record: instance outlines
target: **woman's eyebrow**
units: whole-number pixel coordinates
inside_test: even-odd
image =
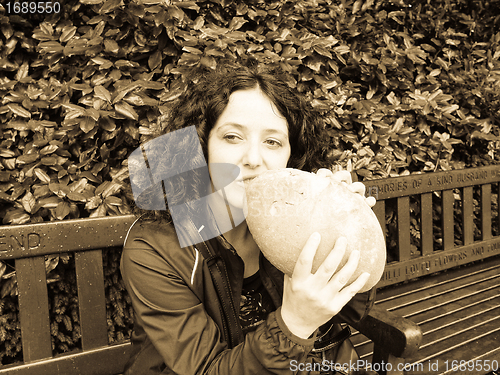
[[[228,122],[229,123],[225,123],[220,126],[219,129],[222,129],[226,127],[235,127],[243,130],[247,128],[246,126],[238,123]]]
[[[227,127],[234,127],[243,130],[247,129],[248,127],[242,124],[230,122],[229,123],[225,123],[219,127],[219,130],[222,130]],[[279,129],[272,128],[268,128],[264,130],[264,133],[269,134],[280,134],[286,136],[288,139],[288,134],[283,131]]]
[[[284,136],[288,138],[288,134],[285,132],[281,130],[272,128],[268,128],[270,129],[266,129],[263,131],[267,134],[279,134]]]

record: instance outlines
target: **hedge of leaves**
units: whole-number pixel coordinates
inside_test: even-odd
[[[289,75],[289,83],[308,96],[314,106],[324,112],[332,141],[330,154],[337,164],[353,168],[361,177],[367,179],[488,164],[500,161],[500,31],[500,7],[498,1],[476,0],[346,0],[236,1],[216,0],[194,1],[150,0],[69,0],[61,3],[58,14],[21,13],[0,5],[0,216],[3,224],[21,224],[93,216],[116,215],[129,212],[122,190],[127,178],[126,156],[155,131],[159,118],[167,113],[171,104],[191,81],[186,69],[199,65],[213,68],[220,58],[238,59],[251,54],[262,63],[280,65]],[[15,272],[10,264],[0,263],[1,277],[0,327],[0,359],[15,357],[20,352],[15,310]],[[110,330],[131,324],[119,276],[110,276],[117,312],[110,315]],[[66,351],[77,345],[69,330],[54,330],[57,350]],[[66,259],[48,260],[48,273],[61,273]],[[67,327],[77,326],[78,318],[74,313],[65,313],[70,319],[60,318]],[[71,311],[72,297],[65,296],[66,308],[54,307],[52,312]]]

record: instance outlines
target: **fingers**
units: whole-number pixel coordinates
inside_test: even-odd
[[[351,253],[347,262],[337,273],[330,282],[332,287],[338,290],[342,289],[345,286],[356,270],[359,262],[360,256],[360,252],[357,250],[353,250]]]
[[[338,171],[333,174],[331,178],[332,178],[332,180],[341,183],[339,182],[344,182],[348,184],[348,185],[352,184],[352,177],[350,172],[346,171]]]
[[[333,174],[334,173],[330,170],[325,168],[321,168],[316,172],[317,176],[324,177],[331,177]]]
[[[343,259],[347,246],[347,239],[344,237],[339,237],[336,241],[333,249],[325,259],[318,269],[315,275],[323,280],[324,284],[327,284],[337,270],[339,265]]]
[[[351,192],[359,194],[363,196],[365,195],[365,191],[366,189],[364,184],[360,182],[355,182],[347,186],[348,188]]]
[[[364,197],[365,195],[366,188],[364,184],[360,182],[355,182],[347,186],[349,190],[360,195]],[[365,197],[365,201],[369,206],[370,208],[374,206],[376,203],[376,199],[372,196],[368,196],[370,197]]]
[[[309,238],[306,243],[298,258],[294,268],[293,275],[294,279],[306,278],[307,276],[311,274],[313,260],[321,240],[321,236],[318,232],[314,232]]]
[[[370,276],[370,274],[366,272],[364,272],[352,283],[347,287],[345,288],[344,289],[354,296],[356,294],[364,287],[368,280]]]
[[[367,282],[371,274],[365,272],[358,277],[355,281],[348,286],[344,288],[339,292],[337,294],[337,300],[335,301],[336,305],[344,307],[363,287]],[[340,308],[338,311],[342,310]]]
[[[370,208],[374,207],[376,203],[376,201],[375,197],[371,196],[370,196],[366,198],[365,197],[365,201],[369,206]]]

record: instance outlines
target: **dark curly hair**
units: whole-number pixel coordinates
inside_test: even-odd
[[[208,161],[208,140],[210,132],[227,105],[231,94],[237,91],[258,88],[272,101],[286,121],[288,126],[291,154],[287,167],[314,172],[320,168],[328,168],[332,165],[327,160],[326,154],[329,138],[325,131],[322,116],[314,110],[304,95],[297,91],[290,82],[290,77],[278,69],[264,66],[251,61],[243,65],[232,62],[220,62],[215,70],[193,70],[190,74],[191,83],[177,100],[169,113],[160,120],[158,133],[154,136],[159,136],[194,125],[200,140],[185,139],[169,146],[168,150],[156,150],[154,156],[155,162],[151,163],[152,155],[148,154],[153,175],[162,176],[161,168],[166,169],[175,161],[177,166],[180,160],[186,164],[183,169],[192,171],[163,182],[163,192],[159,187],[147,189],[141,195],[141,200],[152,206],[157,202],[166,202],[167,196],[170,204],[186,203],[186,209],[197,211],[203,209],[189,204],[207,194],[199,191],[203,180],[202,171],[198,168],[205,160],[186,158],[186,154],[201,143],[204,158]],[[169,210],[145,210],[140,208],[136,197],[134,212],[151,221],[171,221]]]

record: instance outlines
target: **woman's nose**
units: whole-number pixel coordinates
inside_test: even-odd
[[[248,146],[245,152],[243,163],[248,166],[252,168],[259,167],[262,163],[262,157],[261,153],[260,144],[257,142],[249,142]]]

